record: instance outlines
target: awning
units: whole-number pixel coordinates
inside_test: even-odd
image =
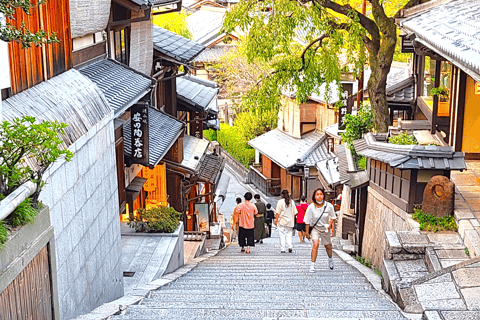
[[[147,75],[141,73],[114,60],[107,59],[95,62],[79,70],[79,71],[93,82],[100,88],[107,100],[110,107],[114,112],[116,117],[124,113],[130,107],[151,91],[155,84],[155,80]]]
[[[355,167],[352,155],[349,149],[344,145],[338,145],[337,148],[338,163],[339,177],[340,183],[344,183],[354,189],[367,185],[368,185],[369,181],[369,177],[366,170],[357,171]]]
[[[153,168],[159,163],[183,132],[185,125],[184,123],[169,115],[156,110],[152,108],[148,108],[149,128],[149,167]],[[132,156],[131,143],[131,122],[129,119],[124,126],[124,151],[125,155],[130,157]]]
[[[179,110],[190,111],[197,111],[201,112],[206,111],[210,113],[218,113],[217,101],[218,89],[217,83],[188,75],[186,76],[176,78],[176,88],[179,105]]]
[[[195,171],[199,165],[202,158],[206,152],[209,144],[209,141],[191,136],[185,135],[183,139],[183,147],[184,155],[183,160],[181,164],[182,165]]]
[[[211,154],[206,154],[204,158],[203,158],[201,162],[200,167],[197,172],[199,179],[216,185],[217,186],[223,170],[225,164],[223,157],[213,153]],[[216,190],[212,190],[213,192]]]
[[[2,112],[4,120],[10,120],[16,117],[20,117],[25,115],[34,116],[37,121],[43,121],[41,120],[63,122],[69,125],[65,129],[65,134],[60,137],[64,142],[66,147],[71,145],[107,116],[111,116],[111,112],[108,103],[99,87],[93,83],[81,73],[73,68],[63,73],[15,95],[3,101],[2,100],[3,108]]]
[[[205,50],[205,46],[192,40],[190,40],[175,33],[157,26],[153,24],[152,28],[152,32],[154,49],[163,54],[175,60],[177,60],[181,63],[187,63],[192,61],[196,57],[204,50]]]

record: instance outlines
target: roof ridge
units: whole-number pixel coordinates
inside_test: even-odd
[[[307,159],[309,155],[315,151],[322,143],[323,145],[324,140],[326,140],[327,135],[324,133],[318,130],[315,130],[311,133],[318,133],[322,135],[319,140],[312,145],[304,154],[302,159],[301,159],[303,163],[306,159]]]

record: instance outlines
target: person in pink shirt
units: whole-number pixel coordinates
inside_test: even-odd
[[[241,252],[245,252],[245,246],[247,247],[246,252],[247,254],[250,253],[250,247],[254,245],[254,217],[258,212],[255,204],[251,203],[252,195],[249,191],[244,195],[245,201],[237,206],[236,209],[239,215],[239,236],[238,241],[241,248]]]

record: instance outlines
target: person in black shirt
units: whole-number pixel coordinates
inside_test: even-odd
[[[271,204],[267,204],[266,207],[266,219],[265,217],[266,224],[268,228],[268,233],[267,237],[271,237],[271,232],[273,220],[275,216],[274,210],[272,208]]]

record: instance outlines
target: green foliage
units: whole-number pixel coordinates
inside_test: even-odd
[[[54,121],[44,121],[40,123],[36,123],[34,117],[24,116],[25,117],[12,119],[12,122],[4,121],[1,126],[0,135],[0,141],[2,141],[0,148],[0,194],[6,196],[27,181],[33,181],[37,186],[37,190],[32,196],[32,203],[35,208],[37,206],[39,194],[43,186],[42,177],[47,168],[56,160],[60,157],[64,157],[69,162],[73,156],[72,152],[61,147],[63,141],[59,138],[59,134],[63,134],[67,124]],[[38,167],[34,169],[25,164],[26,159],[32,159]]]
[[[362,69],[368,59],[373,74],[380,74],[379,69],[391,65],[397,37],[393,16],[406,5],[410,6],[415,2],[406,0],[374,1],[369,2],[368,16],[361,15],[361,0],[303,2],[284,0],[246,0],[240,2],[226,15],[223,28],[226,33],[239,29],[245,36],[246,55],[248,63],[265,63],[269,65],[268,71],[260,76],[257,83],[243,98],[242,104],[259,108],[279,108],[279,97],[283,91],[294,92],[299,103],[303,102],[313,93],[319,93],[319,89],[323,84],[338,85],[343,74],[348,73],[355,75]],[[369,90],[373,89],[377,95],[385,95],[386,75],[369,79]],[[373,107],[379,127],[384,128],[388,122],[387,115],[382,111],[388,106],[380,105],[380,100],[375,100]],[[263,14],[269,10],[271,14]]]
[[[437,217],[432,215],[426,214],[420,209],[416,208],[412,217],[415,221],[419,222],[420,226],[420,230],[437,232],[438,231],[457,231],[458,229],[457,225],[453,216]]]
[[[416,139],[413,135],[408,135],[406,131],[403,131],[402,133],[394,137],[390,137],[388,140],[389,143],[400,145],[418,145],[418,141]]]
[[[20,43],[24,49],[32,46],[32,44],[38,47],[43,44],[47,44],[59,42],[54,31],[49,37],[44,30],[40,30],[34,33],[27,29],[25,22],[22,22],[20,28],[15,27],[15,26],[8,22],[6,23],[0,23],[0,40],[7,42],[14,41]],[[28,15],[31,14],[30,10],[46,2],[46,0],[40,0],[35,4],[30,0],[0,0],[0,16],[3,16],[10,20],[15,20],[15,9],[19,8]]]
[[[207,130],[203,130],[203,134],[204,138],[205,138],[210,141],[216,141],[217,139],[217,130],[209,129]]]
[[[367,259],[361,256],[359,256],[355,257],[356,260],[362,264],[369,268],[372,268],[372,264],[370,259]]]
[[[188,28],[188,23],[187,25],[186,19],[188,15],[183,9],[182,12],[174,12],[165,14],[153,15],[153,24],[165,29],[169,30],[188,39],[193,39],[193,35]]]
[[[404,62],[402,63],[407,63],[412,54],[408,53],[402,53],[401,50],[401,41],[400,36],[397,36],[397,42],[395,47],[395,51],[393,59],[393,61]]]
[[[371,110],[368,104],[361,106],[356,115],[348,114],[345,117],[345,132],[340,134],[343,140],[354,156],[359,157],[355,150],[353,143],[354,140],[361,139],[363,134],[370,132],[373,128],[373,118]]]
[[[135,217],[134,221],[131,221],[127,224],[138,232],[155,233],[173,233],[179,224],[180,218],[180,213],[176,211],[171,207],[160,206],[160,207],[149,209],[138,209],[139,216]]]
[[[365,170],[367,165],[366,160],[367,160],[366,157],[362,157],[360,158],[356,161],[356,165],[359,170]]]
[[[255,155],[255,151],[253,148],[249,147],[247,141],[244,140],[242,135],[240,134],[238,126],[230,126],[222,122],[220,125],[221,130],[217,132],[217,140],[222,147],[226,151],[246,167],[253,163]]]
[[[34,221],[37,215],[37,210],[33,206],[32,201],[29,197],[17,206],[17,207],[6,219],[6,223],[10,226],[14,228]]]
[[[0,221],[0,251],[2,250],[4,245],[7,241],[9,237],[9,232],[6,225],[4,221]]]
[[[244,141],[247,142],[277,127],[278,115],[277,109],[263,109],[255,109],[243,112],[238,113],[235,119],[234,124],[237,128]]]
[[[466,246],[464,249],[465,254],[468,256],[470,256],[469,250]]]
[[[446,101],[449,99],[449,95],[450,93],[448,88],[446,87],[441,86],[439,87],[435,87],[430,90],[430,94],[433,96],[438,96],[442,101]]]

